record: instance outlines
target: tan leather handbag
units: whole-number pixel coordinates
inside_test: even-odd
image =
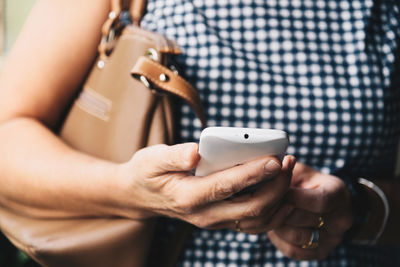
[[[160,35],[143,30],[138,26],[146,3],[141,0],[128,1],[112,0],[112,12],[103,27],[103,38],[99,48],[99,55],[87,79],[79,96],[74,103],[61,130],[61,137],[74,148],[104,159],[119,162],[128,161],[137,150],[143,147],[159,143],[171,144],[174,140],[174,123],[173,98],[179,97],[191,105],[204,125],[205,123],[198,94],[187,82],[168,66],[168,56],[180,53],[180,49],[171,41]],[[4,234],[18,247],[44,266],[115,266],[119,267],[130,266],[144,266],[152,237],[154,220],[139,221],[117,218],[93,218],[41,220],[26,217],[0,206],[0,227]],[[125,26],[122,18],[127,16],[124,10],[129,10],[133,23]],[[182,244],[183,234],[173,246],[175,253],[168,253],[169,257],[174,254],[176,259],[176,248]],[[167,259],[159,266],[169,266],[175,259]]]

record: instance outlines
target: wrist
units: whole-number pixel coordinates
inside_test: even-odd
[[[94,171],[90,176],[95,178],[87,185],[85,190],[80,192],[85,192],[87,197],[92,202],[91,206],[95,212],[97,216],[121,216],[120,207],[121,207],[121,203],[120,199],[123,192],[123,188],[119,174],[120,164],[116,163],[100,160],[92,163],[94,164],[87,167]]]
[[[127,163],[116,164],[114,174],[111,178],[115,192],[110,192],[110,203],[112,203],[114,216],[117,216],[132,219],[146,219],[155,216],[155,214],[149,212],[147,206],[151,201],[151,197],[146,195],[146,190],[143,190],[143,183],[141,182],[144,178],[139,175],[142,179],[136,179],[139,171],[131,162],[125,162]]]

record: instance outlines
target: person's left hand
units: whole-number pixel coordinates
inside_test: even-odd
[[[294,206],[294,210],[280,227],[267,233],[272,243],[287,257],[299,260],[318,260],[326,258],[331,251],[342,241],[344,234],[351,226],[353,222],[350,193],[345,184],[337,177],[321,173],[316,170],[298,162],[294,170],[290,189],[287,196],[287,202]],[[316,240],[319,242],[309,243],[312,239]]]

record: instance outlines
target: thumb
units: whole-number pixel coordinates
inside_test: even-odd
[[[167,172],[176,172],[189,171],[193,170],[196,166],[198,162],[200,157],[198,153],[198,143],[184,143],[170,146],[166,145],[156,145],[145,148],[136,152],[134,158],[142,169],[144,167],[147,168],[143,171],[151,176],[157,176],[163,174]]]

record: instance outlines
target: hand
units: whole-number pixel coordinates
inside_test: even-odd
[[[287,218],[280,227],[268,233],[271,242],[287,257],[299,260],[318,260],[326,258],[331,251],[342,241],[344,233],[351,227],[353,220],[351,206],[350,192],[342,181],[338,178],[334,176],[321,173],[301,163],[297,163],[293,173],[292,186],[287,195],[287,202],[294,206],[294,211]],[[313,230],[318,230],[319,234],[319,241],[317,247],[313,248],[307,245],[310,240]]]
[[[191,174],[199,159],[197,144],[191,143],[171,146],[158,145],[139,150],[128,163],[122,164],[117,176],[121,184],[122,192],[117,195],[116,204],[119,208],[119,215],[130,218],[141,219],[162,215],[181,219],[202,228],[229,228],[238,230],[235,221],[240,220],[240,229],[244,231],[266,231],[265,222],[269,221],[269,216],[274,210],[289,188],[292,169],[294,165],[294,158],[289,156],[281,164],[275,157],[263,157],[235,167],[203,177],[196,177]],[[226,199],[234,194],[249,186],[273,178],[261,187],[252,195],[246,195],[236,198]]]

